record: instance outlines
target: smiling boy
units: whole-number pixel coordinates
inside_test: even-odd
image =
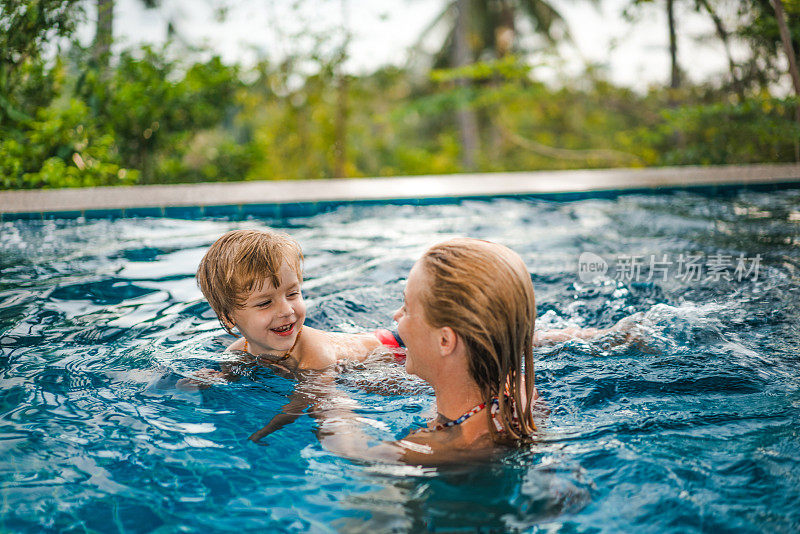
[[[269,230],[235,230],[225,234],[210,247],[198,267],[197,282],[223,327],[232,335],[236,329],[242,335],[228,349],[243,352],[254,357],[258,363],[278,364],[291,370],[324,369],[341,360],[362,360],[383,345],[375,334],[351,334],[327,332],[305,326],[306,308],[301,289],[302,275],[302,252],[297,242],[287,235]]]

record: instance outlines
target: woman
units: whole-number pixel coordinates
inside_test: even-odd
[[[451,240],[431,247],[411,269],[404,294],[404,305],[394,314],[400,336],[406,344],[406,370],[429,382],[435,393],[438,415],[428,426],[396,442],[367,447],[362,435],[355,430],[346,409],[327,413],[320,428],[320,437],[325,447],[342,455],[362,459],[398,460],[415,464],[435,464],[460,461],[465,457],[484,456],[499,445],[518,445],[531,441],[536,431],[532,410],[535,399],[533,354],[535,313],[534,292],[529,273],[520,257],[505,246],[481,240],[464,238]]]

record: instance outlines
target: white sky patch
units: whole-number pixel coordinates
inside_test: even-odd
[[[226,62],[239,62],[247,66],[264,57],[276,62],[288,54],[306,52],[314,46],[314,35],[327,37],[330,43],[327,54],[342,41],[344,20],[351,36],[347,71],[363,74],[385,64],[404,65],[410,47],[417,43],[421,33],[445,7],[447,0],[372,0],[365,2],[350,0],[263,0],[257,1],[227,0],[228,14],[221,23],[213,14],[220,1],[163,0],[162,8],[146,11],[139,0],[118,0],[115,12],[115,31],[119,48],[144,43],[162,44],[166,38],[168,21],[172,21],[179,34],[189,43],[204,46],[221,55]],[[568,21],[575,45],[559,45],[560,62],[548,56],[548,66],[535,69],[535,77],[551,82],[581,75],[586,62],[601,66],[612,82],[644,91],[650,85],[665,85],[669,79],[668,34],[665,9],[659,2],[642,6],[634,23],[624,20],[621,13],[629,0],[606,0],[597,7],[587,0],[552,1]],[[679,63],[691,81],[714,80],[727,75],[728,68],[723,46],[715,36],[712,23],[708,16],[696,13],[689,4],[676,3]],[[88,11],[89,22],[79,31],[82,41],[87,44],[92,38],[95,13]],[[734,59],[742,60],[747,51],[740,45],[734,48]],[[429,49],[438,36],[434,35],[425,43]],[[733,21],[728,14],[729,28]]]

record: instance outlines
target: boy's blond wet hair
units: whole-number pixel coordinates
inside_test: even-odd
[[[302,281],[302,251],[298,243],[288,235],[270,230],[235,230],[226,233],[213,243],[200,262],[196,276],[197,283],[225,330],[232,334],[232,314],[234,310],[243,307],[250,293],[268,280],[275,288],[281,284],[278,273],[284,261],[296,272],[298,280]]]

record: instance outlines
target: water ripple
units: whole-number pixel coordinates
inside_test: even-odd
[[[0,490],[3,499],[2,530],[19,532],[62,531],[399,531],[449,530],[524,531],[796,531],[800,521],[800,441],[796,430],[800,421],[800,315],[799,190],[771,194],[742,192],[715,199],[687,192],[562,202],[535,200],[468,201],[440,206],[347,206],[308,218],[266,221],[137,219],[2,222],[0,228]],[[537,349],[537,385],[550,414],[535,445],[489,461],[440,469],[356,464],[332,455],[320,446],[312,408],[256,445],[246,438],[280,412],[295,387],[324,402],[325,388],[295,382],[265,369],[246,369],[238,381],[198,391],[180,390],[176,382],[204,367],[219,367],[229,341],[195,284],[193,274],[205,249],[227,229],[276,227],[291,232],[304,246],[309,325],[354,332],[389,326],[410,267],[427,245],[453,236],[470,235],[505,243],[523,255],[536,288],[540,329],[574,326],[609,327],[635,312],[640,314],[629,332]],[[369,439],[394,439],[421,425],[435,410],[431,388],[384,359],[343,367],[331,390],[350,397],[353,410],[369,424]],[[585,250],[606,256],[686,253],[763,255],[759,280],[684,283],[674,280],[640,283],[605,277],[586,284],[575,275],[577,257]]]

